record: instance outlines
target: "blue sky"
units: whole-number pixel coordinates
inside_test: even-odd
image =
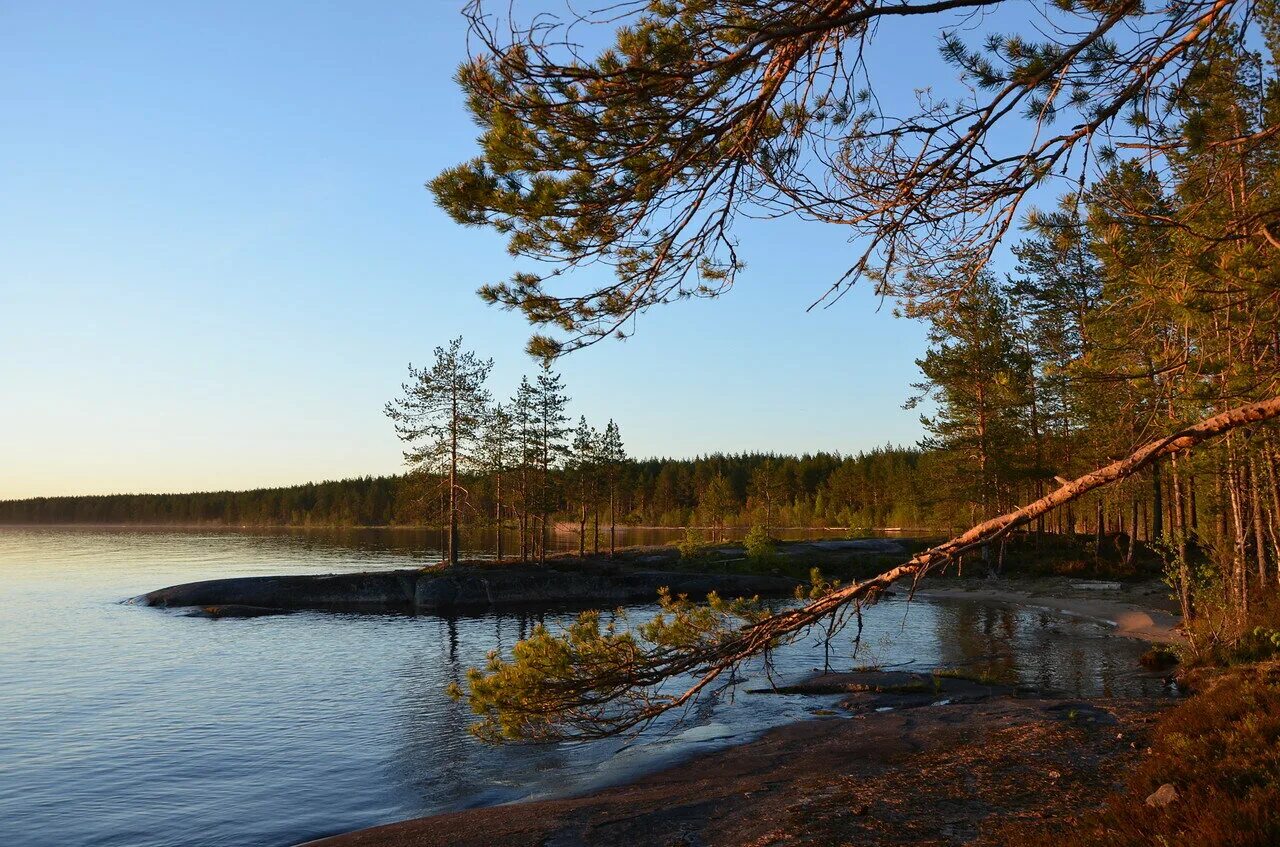
[[[59,494],[242,488],[399,470],[400,446],[382,412],[410,361],[426,362],[433,347],[456,335],[497,362],[491,387],[504,397],[533,365],[522,352],[529,330],[520,317],[482,305],[473,290],[518,268],[491,232],[461,229],[436,208],[423,184],[441,169],[473,155],[475,132],[451,78],[466,46],[456,2],[423,3],[11,3],[1,6],[0,95],[6,105],[0,149],[0,450],[0,498]],[[684,456],[718,450],[851,451],[919,439],[918,413],[902,410],[924,343],[924,327],[902,320],[862,288],[831,309],[805,314],[805,308],[847,265],[854,250],[840,230],[795,221],[741,226],[747,270],[729,296],[658,309],[641,318],[632,340],[595,346],[560,362],[578,415],[618,421],[631,454]],[[944,74],[929,34],[907,31],[886,40],[885,53],[912,70]]]

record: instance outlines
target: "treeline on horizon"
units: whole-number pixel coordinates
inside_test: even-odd
[[[935,496],[939,457],[914,448],[888,446],[851,455],[823,452],[793,456],[755,453],[717,454],[691,459],[656,458],[624,461],[619,474],[617,514],[620,525],[676,527],[694,526],[745,527],[767,523],[775,526],[867,528],[949,526],[956,518],[956,504]],[[0,524],[100,524],[317,527],[441,526],[445,507],[436,482],[423,474],[409,473],[318,482],[285,487],[191,493],[60,496],[0,501]],[[467,525],[492,525],[495,488],[491,477],[469,474],[463,479],[469,495],[464,509]],[[576,504],[567,500],[555,515],[558,521],[577,520]],[[568,471],[561,471],[560,489],[573,491]]]

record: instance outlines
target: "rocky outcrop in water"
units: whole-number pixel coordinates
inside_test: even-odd
[[[583,566],[573,570],[513,564],[509,566],[465,566],[444,570],[401,570],[343,574],[249,577],[211,580],[168,587],[134,598],[137,603],[158,607],[191,607],[229,609],[423,613],[582,605],[609,606],[655,600],[660,587],[669,587],[673,593],[701,597],[712,591],[728,596],[790,596],[798,581],[773,575],[720,574]]]

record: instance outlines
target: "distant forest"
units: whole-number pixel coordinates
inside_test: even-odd
[[[794,526],[865,527],[949,525],[957,506],[933,497],[936,458],[913,448],[887,447],[849,456],[831,453],[782,456],[763,454],[713,455],[691,459],[650,459],[625,461],[619,475],[617,514],[619,524],[651,526]],[[438,526],[443,515],[438,482],[424,474],[365,477],[277,488],[180,494],[135,494],[53,497],[0,501],[0,524],[64,524],[69,523],[240,526]],[[467,521],[470,525],[491,523],[494,489],[488,477],[472,475],[465,480]],[[560,471],[557,487],[565,495],[556,517],[562,521],[577,520],[579,507],[570,471]]]

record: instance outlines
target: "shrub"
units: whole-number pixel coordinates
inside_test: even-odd
[[[1139,660],[1142,666],[1152,671],[1164,671],[1176,666],[1179,662],[1177,654],[1168,648],[1161,645],[1153,647],[1144,652]]]
[[[1280,600],[1273,596],[1257,600],[1249,607],[1248,616],[1241,616],[1237,607],[1227,600],[1225,590],[1219,581],[1213,581],[1194,592],[1195,617],[1189,629],[1190,657],[1196,664],[1231,665],[1266,660],[1280,653]]]
[[[700,531],[689,526],[680,540],[675,543],[681,558],[686,560],[702,558],[706,556],[708,552],[707,541]]]
[[[749,531],[744,540],[744,546],[747,557],[753,560],[763,561],[770,560],[776,555],[776,542],[761,526],[755,525]]]

